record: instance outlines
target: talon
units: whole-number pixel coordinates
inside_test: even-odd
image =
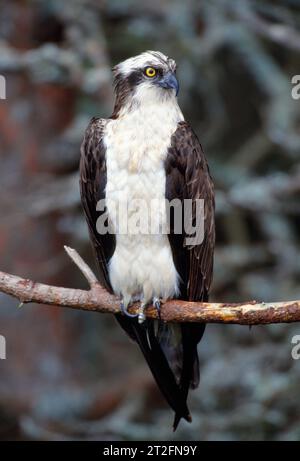
[[[121,301],[120,306],[120,307],[122,314],[128,317],[133,318],[137,317],[140,314],[131,314],[127,311],[127,307],[125,307],[125,305],[123,301]]]
[[[153,298],[153,305],[155,308],[156,309],[159,320],[161,321],[161,303],[159,298]]]

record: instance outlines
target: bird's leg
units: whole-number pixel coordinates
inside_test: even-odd
[[[130,314],[127,309],[127,308],[129,304],[130,303],[125,303],[123,298],[120,303],[120,309],[122,313],[123,314],[128,317],[133,318],[137,317],[140,314]]]
[[[146,319],[145,313],[144,312],[146,307],[146,303],[142,302],[141,304],[137,315],[138,315],[138,323],[140,324],[144,323],[144,322]]]
[[[159,298],[158,297],[154,297],[152,303],[153,301],[153,306],[154,306],[157,312],[158,318],[160,322],[161,320],[161,302]]]
[[[144,322],[146,318],[145,311],[147,307],[147,303],[145,302],[141,302],[141,303],[138,314],[138,320],[139,324],[145,323]],[[160,299],[158,297],[154,297],[152,301],[152,303],[157,312],[158,318],[160,322],[161,320],[161,315],[160,311],[161,305]]]
[[[143,324],[146,319],[145,310],[147,306],[146,302],[142,301],[139,309],[137,314],[132,314],[128,312],[127,308],[130,303],[127,301],[123,297],[120,303],[120,309],[123,315],[128,316],[126,317],[134,318],[138,317],[138,322],[139,324]],[[161,312],[160,314],[161,303],[160,299],[157,297],[153,297],[152,302],[153,305],[157,312],[158,318],[161,322]]]

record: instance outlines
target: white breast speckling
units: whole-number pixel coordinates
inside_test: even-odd
[[[151,200],[156,199],[161,201],[165,199],[165,185],[166,181],[164,163],[172,135],[176,130],[179,121],[184,120],[175,97],[158,103],[149,93],[149,101],[143,94],[143,104],[138,104],[133,110],[123,111],[117,119],[108,121],[105,131],[104,140],[106,147],[107,176],[106,195],[106,204],[110,218],[115,229],[120,218],[117,207],[117,213],[113,213],[116,204],[142,199],[150,205]],[[153,297],[169,298],[178,294],[178,275],[175,268],[167,235],[162,233],[154,235],[133,234],[128,228],[128,234],[116,234],[116,248],[109,264],[109,275],[112,287],[115,293],[122,296],[126,305],[130,302],[131,297],[137,297],[146,303],[151,301]],[[160,219],[163,225],[166,224],[166,214],[163,209]],[[135,211],[131,210],[128,217],[129,220]]]

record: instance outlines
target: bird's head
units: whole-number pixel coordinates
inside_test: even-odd
[[[160,52],[154,51],[147,51],[139,55],[128,59],[117,65],[113,68],[116,97],[115,113],[120,111],[120,109],[126,105],[132,106],[152,102],[159,103],[177,97],[179,89],[179,85],[176,76],[176,64],[174,60],[169,58]]]

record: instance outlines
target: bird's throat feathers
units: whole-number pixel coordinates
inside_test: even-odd
[[[136,93],[135,97],[129,102],[121,107],[116,118],[112,118],[108,123],[106,127],[104,140],[107,148],[107,158],[109,162],[112,155],[117,155],[119,168],[129,172],[156,171],[157,169],[164,168],[163,163],[166,157],[169,148],[171,144],[171,138],[177,128],[179,122],[184,120],[183,115],[178,105],[176,98],[155,99],[155,89],[147,89],[139,88]]]
[[[179,121],[183,119],[181,111],[178,105],[177,99],[174,91],[166,91],[162,88],[156,87],[146,82],[145,82],[131,89],[126,88],[125,85],[116,89],[116,96],[114,110],[112,118],[121,118],[131,114],[137,112],[146,116],[151,113],[159,112],[163,112],[164,114],[172,112]],[[162,124],[165,120],[161,120]]]

